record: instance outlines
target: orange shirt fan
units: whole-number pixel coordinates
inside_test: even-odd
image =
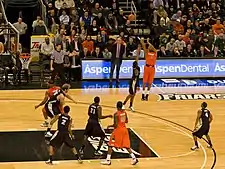
[[[130,21],[134,21],[135,19],[135,15],[131,13],[128,17],[129,22]]]

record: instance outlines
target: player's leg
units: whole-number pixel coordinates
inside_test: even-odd
[[[131,148],[127,148],[127,150],[129,153],[132,159],[132,165],[136,165],[139,161],[138,160],[132,151]]]
[[[135,94],[133,94],[132,96],[131,94],[130,102],[130,106],[129,107],[132,112],[134,112],[135,111],[133,106],[133,102],[135,97]]]
[[[69,149],[70,147],[75,157],[78,161],[80,163],[82,163],[82,160],[80,155],[77,151],[75,147],[74,141],[73,137],[68,134],[67,133],[64,137],[63,141],[67,147],[68,145]]]
[[[190,149],[194,151],[195,150],[199,149],[198,143],[197,139],[200,138],[201,139],[204,134],[203,133],[203,128],[202,127],[192,133],[194,142],[194,146]]]
[[[96,127],[95,126],[92,134],[94,137],[100,137],[100,139],[97,149],[94,154],[94,155],[99,156],[101,156],[103,154],[100,150],[103,144],[104,140],[106,136],[105,132],[100,123],[98,123],[97,122]]]
[[[83,139],[81,148],[79,150],[80,155],[83,156],[84,154],[84,150],[88,142],[87,138],[88,140],[88,136],[86,135],[85,134]]]
[[[206,134],[206,136],[209,146],[208,144],[208,148],[212,148],[213,147],[211,139],[209,135],[210,134]]]
[[[132,95],[130,93],[126,98],[123,103],[123,105],[127,105],[125,104],[131,99]]]
[[[93,130],[93,126],[91,121],[88,121],[88,122],[85,128],[84,132],[84,136],[81,148],[79,149],[79,153],[82,155],[84,155],[84,150],[88,142],[88,137],[91,136]]]
[[[141,98],[142,101],[146,100],[147,91],[146,88],[148,84],[149,74],[149,67],[145,66],[144,69],[143,80],[143,84],[142,99]]]
[[[53,163],[54,147],[51,145],[49,147],[49,159],[50,160],[46,161],[46,164],[52,165]]]
[[[109,145],[108,150],[106,160],[101,161],[101,164],[104,165],[111,165],[111,157],[113,150],[112,152],[112,147],[110,146]]]
[[[50,123],[51,117],[50,119],[46,109],[46,106],[44,106],[42,110],[43,116],[45,120],[41,125],[41,127],[48,127],[49,121]]]
[[[154,80],[155,70],[155,68],[154,67],[150,67],[149,69],[148,67],[148,75],[149,73],[148,79],[147,88],[146,95],[146,99],[144,100],[148,101],[148,99],[150,92],[151,87]]]

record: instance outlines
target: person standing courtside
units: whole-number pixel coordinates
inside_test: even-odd
[[[69,55],[70,57],[69,53],[62,50],[62,45],[60,44],[56,44],[55,50],[53,52],[51,58],[50,65],[50,69],[52,72],[51,80],[55,81],[54,80],[56,75],[58,74],[58,75],[61,79],[61,83],[63,84],[65,83],[65,79],[64,64],[64,59],[65,55]]]
[[[112,83],[113,75],[115,67],[116,65],[116,80],[118,84],[119,82],[119,73],[122,62],[123,56],[125,52],[125,45],[122,44],[123,41],[122,41],[121,37],[118,37],[115,43],[114,45],[113,43],[112,50],[112,55],[111,64],[110,79],[110,83]]]
[[[193,150],[197,150],[199,148],[197,140],[197,138],[201,138],[200,139],[205,135],[207,139],[209,146],[208,144],[208,148],[212,148],[213,147],[212,144],[209,134],[208,134],[210,129],[210,125],[213,119],[213,117],[211,113],[207,108],[207,103],[205,102],[204,101],[201,105],[201,109],[197,111],[197,116],[195,124],[195,128],[192,134],[193,134],[193,137],[195,145],[190,149]]]

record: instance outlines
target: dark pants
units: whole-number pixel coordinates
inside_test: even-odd
[[[66,80],[65,80],[64,65],[63,64],[59,64],[53,63],[53,67],[54,69],[52,73],[51,80],[55,81],[53,80],[55,80],[55,76],[58,75],[60,77],[62,85],[63,84],[64,84]]]
[[[116,79],[118,82],[119,78],[120,69],[122,62],[120,59],[117,58],[111,62],[111,67],[110,76],[110,80],[114,79],[113,78],[113,75],[115,67],[116,65]]]

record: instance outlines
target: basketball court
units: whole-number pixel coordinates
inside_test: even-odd
[[[140,154],[147,154],[144,158],[139,159],[140,162],[135,166],[130,166],[130,158],[115,157],[112,161],[112,166],[100,166],[100,159],[88,158],[83,164],[79,164],[74,160],[65,160],[57,161],[57,165],[49,166],[44,163],[44,159],[35,161],[7,162],[0,163],[0,169],[43,169],[48,168],[65,169],[63,168],[72,169],[78,167],[81,169],[94,169],[107,168],[126,169],[130,168],[147,169],[151,168],[158,169],[179,169],[183,168],[188,169],[197,169],[210,168],[216,163],[215,169],[225,169],[225,164],[222,159],[225,159],[225,148],[223,140],[225,139],[223,129],[224,120],[223,115],[225,111],[224,104],[224,100],[221,98],[207,100],[209,108],[215,117],[211,127],[211,137],[215,148],[215,152],[207,148],[207,144],[204,140],[200,140],[201,145],[199,151],[193,152],[189,149],[193,146],[192,136],[190,132],[193,128],[196,116],[196,112],[204,98],[197,97],[197,99],[182,100],[178,99],[170,100],[162,100],[156,93],[190,93],[194,94],[215,93],[219,93],[223,91],[225,87],[217,88],[213,87],[201,88],[203,87],[183,88],[154,87],[149,102],[144,102],[140,101],[140,94],[137,95],[134,105],[136,112],[132,112],[128,111],[129,121],[128,126],[136,138],[141,142],[136,150]],[[7,91],[0,91],[0,100],[1,112],[0,116],[1,132],[0,136],[1,144],[1,149],[4,149],[5,153],[0,155],[1,157],[10,156],[10,154],[16,158],[19,156],[18,152],[27,152],[30,150],[19,150],[19,148],[13,148],[13,144],[23,147],[28,147],[37,141],[34,137],[26,135],[21,136],[21,141],[19,137],[10,138],[10,142],[4,143],[6,132],[15,134],[19,131],[30,133],[37,133],[46,129],[39,126],[44,121],[41,112],[41,108],[34,110],[34,106],[41,101],[44,96],[44,90],[33,90],[15,91],[9,90]],[[104,114],[113,114],[115,111],[115,105],[118,100],[123,101],[127,93],[127,88],[117,89],[100,88],[96,89],[87,88],[85,89],[74,89],[69,92],[78,102],[78,104],[67,102],[71,107],[71,115],[74,120],[74,127],[75,133],[79,130],[83,130],[86,124],[88,104],[92,103],[93,97],[97,95],[101,97],[101,102]],[[101,121],[105,128],[112,123],[112,119],[107,119]],[[137,145],[135,140],[130,144]],[[106,152],[105,147],[101,151]]]

